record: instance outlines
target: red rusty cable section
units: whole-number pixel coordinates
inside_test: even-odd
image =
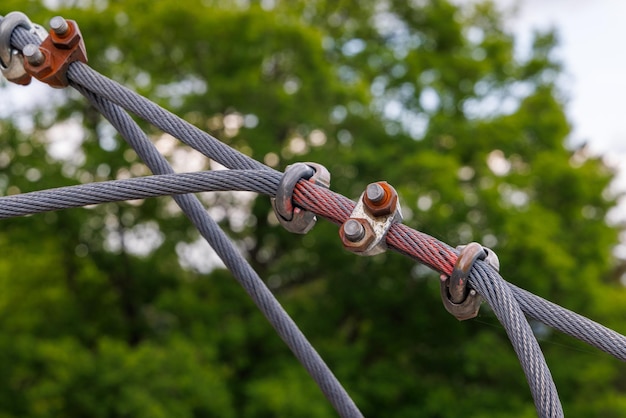
[[[300,180],[296,185],[293,195],[294,203],[299,206],[316,214],[325,218],[338,225],[343,224],[350,216],[356,203],[344,196],[331,191],[327,188],[316,185],[308,181]]]
[[[388,248],[412,258],[440,273],[450,275],[454,267],[457,257],[455,250],[446,244],[426,234],[422,233],[402,224],[393,224],[386,237]],[[325,218],[338,225],[343,224],[350,216],[355,206],[355,202],[341,195],[307,181],[299,181],[296,185],[293,196],[295,204],[320,216]]]

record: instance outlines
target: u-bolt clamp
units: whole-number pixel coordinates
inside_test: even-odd
[[[450,277],[443,275],[441,278],[440,290],[441,296],[445,309],[459,320],[466,320],[476,317],[483,299],[476,291],[467,286],[469,275],[472,268],[477,260],[483,260],[498,272],[499,268],[499,260],[496,254],[491,250],[475,242],[456,248],[461,251]]]
[[[17,84],[24,85],[30,84],[32,77],[26,71],[24,67],[24,61],[22,53],[11,46],[11,37],[13,32],[17,27],[21,27],[29,31],[37,36],[42,41],[48,36],[46,30],[40,26],[32,23],[26,15],[20,12],[10,12],[0,20],[0,71],[5,78],[9,81]]]
[[[330,173],[325,167],[319,164],[310,162],[304,163],[297,163],[287,166],[284,174],[280,182],[276,193],[276,197],[271,199],[271,203],[280,224],[286,229],[291,232],[299,234],[306,234],[315,225],[316,217],[314,213],[307,211],[295,206],[292,199],[295,186],[300,179],[304,179],[315,184],[328,188],[330,185]]]
[[[385,181],[368,184],[365,191],[360,197],[349,219],[344,222],[338,231],[344,247],[355,254],[366,256],[376,255],[385,251],[387,247],[385,238],[391,226],[402,221],[402,216],[396,190]]]
[[[25,58],[25,68],[28,73],[39,80],[55,88],[62,88],[69,85],[67,74],[68,67],[73,62],[78,61],[86,63],[87,57],[85,45],[80,31],[76,22],[72,20],[67,20],[59,16],[51,18],[49,36],[38,46],[31,44],[25,46],[22,52]]]

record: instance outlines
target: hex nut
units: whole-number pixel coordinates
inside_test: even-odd
[[[59,16],[54,16],[50,21],[50,26],[53,32],[57,35],[63,37],[63,36],[68,35],[67,34],[69,30],[69,25],[67,22],[63,17]]]
[[[34,65],[27,61],[25,63],[25,67],[30,75],[38,79],[41,79],[48,76],[53,72],[53,67],[52,58],[49,53],[45,50],[40,48],[40,50],[43,55],[43,61],[36,65]]]
[[[52,30],[50,33],[50,38],[52,42],[57,48],[64,49],[71,49],[75,47],[81,41],[82,37],[81,33],[75,21],[71,20],[65,20],[67,27],[63,33],[59,34]]]
[[[366,232],[364,228],[361,223],[354,219],[349,219],[342,225],[343,229],[344,235],[349,241],[354,242],[359,241],[364,238]]]
[[[385,181],[382,181],[375,183],[381,186],[385,192],[385,196],[380,201],[376,202],[369,199],[366,193],[363,197],[364,208],[374,217],[389,216],[396,211],[398,200],[398,196],[395,189]]]
[[[365,252],[374,241],[376,236],[374,231],[372,227],[366,219],[358,218],[349,218],[349,220],[354,220],[362,224],[364,228],[365,232],[364,236],[359,241],[353,242],[348,239],[345,234],[344,227],[345,223],[339,228],[339,232],[340,238],[344,247],[350,251],[355,252]]]

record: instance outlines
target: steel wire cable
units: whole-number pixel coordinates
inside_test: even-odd
[[[595,347],[612,355],[621,360],[626,361],[626,337],[592,320],[542,298],[507,282],[524,313],[531,318],[539,321],[575,338],[582,340]],[[393,224],[386,237],[389,249],[396,251],[430,267],[441,274],[450,275],[454,267],[458,252],[446,244],[428,235],[410,228],[403,224]],[[295,203],[304,209],[312,211],[340,226],[350,216],[355,203],[346,197],[310,183],[300,181],[293,194]],[[474,280],[471,275],[469,284],[473,285]]]
[[[170,134],[210,158],[231,169],[260,169],[278,172],[236,150],[144,97],[95,71],[88,66],[80,62],[74,62],[69,65],[67,76],[71,81],[104,98],[139,116],[165,132]],[[11,39],[12,45],[21,50],[28,44],[41,44],[40,40],[21,26],[14,30]]]
[[[588,318],[564,308],[556,304],[509,283],[522,309],[526,314],[534,319],[610,354],[622,361],[626,361],[626,337]]]
[[[190,194],[173,197],[184,212],[192,221],[201,234],[213,248],[273,327],[320,388],[322,392],[341,417],[360,418],[362,414],[347,392],[308,340],[269,290],[261,279],[214,220],[210,217],[198,199]],[[158,173],[173,173],[173,169],[134,121],[116,105],[77,85],[74,85],[113,125],[123,136],[152,171]],[[272,170],[255,170],[261,179],[249,179],[258,185],[260,180],[262,184],[256,191],[268,192],[267,187],[271,184],[270,194],[274,195],[280,177]],[[240,170],[232,170],[233,174]]]
[[[551,375],[535,339],[521,312],[599,348],[621,359],[625,360],[625,337],[582,316],[574,313],[506,282],[490,268],[477,263],[477,267],[470,276],[470,284],[489,302],[507,331],[529,381],[537,409],[548,416],[563,415]],[[278,172],[236,151],[155,104],[94,71],[82,63],[75,63],[70,66],[69,75],[73,80],[89,90],[95,90],[92,99],[97,99],[97,95],[101,95],[133,112],[213,159],[228,167],[264,170],[271,173],[268,178],[274,181],[281,176]],[[452,271],[457,254],[455,250],[432,237],[396,223],[386,236],[389,248],[415,259],[441,273],[448,274]],[[299,182],[294,195],[296,204],[340,224],[348,218],[355,203],[342,196],[323,190],[315,190],[315,186],[305,182]],[[11,41],[18,46],[33,42],[35,38],[24,30],[15,30]],[[314,202],[306,200],[313,197]],[[531,382],[529,376],[535,376]],[[519,326],[525,329],[520,332]]]
[[[503,325],[521,363],[532,393],[536,408],[541,417],[564,417],[563,410],[553,378],[534,334],[511,290],[497,272],[487,264],[481,261],[475,264],[470,273],[471,286],[482,295],[493,310],[499,320]]]
[[[486,300],[505,329],[517,355],[528,382],[537,411],[541,417],[563,417],[563,411],[555,384],[533,332],[511,290],[503,279],[489,267],[485,269],[479,261],[472,270],[470,277],[470,283]],[[401,224],[394,224],[387,234],[386,241],[389,247],[418,260],[436,270],[448,275],[452,272],[458,253],[450,247],[427,235],[413,230]],[[305,209],[313,211],[327,218],[340,225],[348,219],[355,205],[351,200],[308,182],[300,181],[294,191],[294,203]],[[415,237],[420,242],[418,246]]]
[[[140,95],[95,71],[88,66],[79,62],[71,64],[68,70],[68,76],[74,82],[88,89],[98,95],[139,116],[165,132],[170,134],[210,158],[231,169],[259,169],[275,171],[269,167],[237,151],[205,132]]]
[[[174,199],[215,251],[288,346],[316,382],[329,401],[342,417],[362,417],[361,413],[340,383],[316,351],[245,259],[237,250],[219,226],[206,212],[203,206],[195,196],[187,195],[178,195]],[[104,82],[108,87],[129,95],[130,105],[139,105],[138,116],[144,116],[160,128],[176,137],[182,132],[179,139],[228,168],[253,169],[262,169],[277,180],[281,177],[278,172],[244,155],[220,142],[211,136],[133,92],[111,81],[79,62],[70,64],[68,77],[72,86],[82,93],[103,114],[131,145],[152,171],[158,174],[170,174],[174,171],[167,161],[156,149],[143,132],[129,116],[106,98],[102,91],[98,94],[83,86],[72,77],[72,72],[79,80],[84,74],[88,80],[89,76],[95,77],[94,82]],[[21,49],[28,43],[40,44],[39,40],[21,27],[13,31],[11,40],[13,45]]]
[[[104,203],[192,193],[216,191],[248,191],[270,195],[275,192],[278,182],[264,170],[221,170],[190,173],[182,173],[158,175],[127,179],[91,183],[43,190],[8,196],[0,197],[0,218],[8,218],[64,209],[73,208]]]

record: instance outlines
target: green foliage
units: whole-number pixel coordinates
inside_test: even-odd
[[[299,160],[319,161],[332,171],[332,189],[355,198],[369,182],[385,179],[399,190],[407,224],[454,245],[478,240],[498,252],[505,279],[625,333],[626,293],[613,271],[617,262],[611,255],[620,231],[604,221],[617,200],[606,191],[614,175],[599,158],[566,147],[570,128],[556,80],[562,68],[552,55],[559,42],[555,33],[538,33],[526,59],[514,56],[515,40],[506,29],[503,17],[490,2],[459,6],[454,2],[358,1],[229,2],[219,1],[60,1],[52,11],[38,1],[4,0],[0,14],[19,9],[40,23],[59,13],[80,23],[92,67],[145,95],[241,151],[278,169]],[[227,271],[212,261],[212,250],[197,245],[198,235],[168,198],[96,206],[4,221],[0,245],[0,417],[92,416],[97,417],[217,417],[334,416],[331,406]],[[526,381],[505,333],[486,305],[476,320],[459,323],[442,309],[437,274],[392,252],[365,259],[342,250],[335,226],[321,221],[307,236],[295,236],[279,228],[267,200],[236,193],[200,194],[209,211],[226,229],[348,389],[366,416],[423,417],[535,416]],[[13,112],[0,121],[0,193],[9,194],[64,185],[149,174],[137,157],[78,94],[66,91],[30,112]],[[533,323],[556,381],[568,417],[621,416],[626,412],[624,365],[611,357]],[[207,169],[211,164],[160,132],[142,125],[179,172]],[[81,146],[61,156],[56,147],[74,135]]]

